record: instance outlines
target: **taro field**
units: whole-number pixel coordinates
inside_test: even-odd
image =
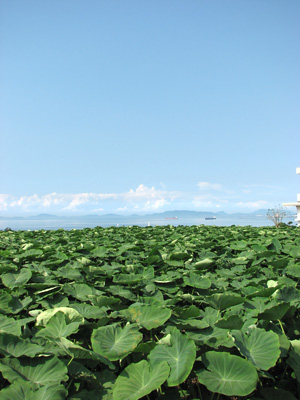
[[[295,400],[300,398],[300,320],[299,316],[300,242],[299,228],[289,226],[276,227],[200,226],[126,227],[47,231],[20,231],[0,232],[0,400],[7,400],[152,400],[157,399],[244,400]]]

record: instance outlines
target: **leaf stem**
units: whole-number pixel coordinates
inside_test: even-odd
[[[285,336],[286,336],[283,326],[279,318],[278,321],[280,325],[282,331]]]
[[[188,379],[187,381],[189,389],[193,398],[196,398],[197,394],[196,396],[196,392],[191,381],[191,379]]]
[[[201,389],[199,384],[197,379],[196,385],[198,390],[199,395],[199,399],[202,400],[203,400],[202,397]]]
[[[283,379],[286,373],[288,367],[287,363],[286,365],[279,381],[279,384]]]
[[[67,366],[69,366],[73,360],[74,359],[73,355],[72,357],[68,363]]]
[[[72,377],[67,387],[67,391],[68,391],[70,387],[73,382],[74,379]]]

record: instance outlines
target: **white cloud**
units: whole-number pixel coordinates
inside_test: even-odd
[[[165,198],[161,198],[153,201],[147,201],[144,207],[144,210],[147,211],[156,210],[160,209],[169,203]]]
[[[229,201],[228,196],[232,197],[233,192],[228,190],[218,183],[213,183],[205,181],[198,181],[197,186],[200,190],[193,198],[192,202],[195,208],[200,209],[210,209],[221,208],[220,204],[227,204]]]
[[[14,200],[10,203],[10,207],[21,207],[25,209],[26,209],[32,205],[30,204],[34,204],[41,203],[41,200],[37,194],[33,194],[35,195],[27,196],[22,196],[19,198],[15,200]]]
[[[118,209],[116,211],[120,212],[121,211],[122,212],[127,211],[127,206],[123,207],[116,208]]]
[[[210,210],[221,209],[225,211],[235,211],[238,209],[252,210],[262,208],[269,208],[273,206],[267,200],[256,200],[256,198],[265,198],[257,195],[250,198],[248,194],[243,193],[244,186],[234,192],[228,190],[218,183],[198,182],[198,190],[193,192],[181,191],[168,191],[161,185],[157,188],[153,186],[147,186],[143,184],[138,185],[135,189],[131,189],[126,192],[116,193],[57,193],[55,192],[42,195],[35,194],[26,196],[15,196],[8,194],[0,194],[0,210],[2,214],[19,215],[25,214],[34,215],[39,213],[68,214],[82,214],[94,212],[122,212],[126,213],[139,212],[139,213],[181,209],[200,210]]]
[[[126,193],[120,194],[120,198],[127,202],[131,204],[138,203],[134,205],[135,210],[142,211],[147,211],[156,210],[160,209],[171,202],[176,196],[173,192],[168,192],[165,190],[159,190],[154,187],[148,187],[142,184],[135,189],[135,190],[131,189]]]
[[[0,195],[0,210],[20,212],[61,212],[66,211],[70,212],[79,211],[85,209],[91,211],[105,211],[105,203],[110,209],[122,211],[129,211],[133,209],[141,211],[147,211],[160,209],[171,202],[174,198],[178,197],[178,193],[168,192],[165,190],[158,190],[154,187],[150,187],[140,184],[135,190],[131,189],[127,192],[119,193],[83,193],[69,194],[51,193],[43,195],[38,195],[22,196],[18,197],[5,194]]]
[[[69,199],[71,200],[69,204],[65,207],[63,208],[66,210],[75,210],[79,206],[90,202],[94,203],[94,194],[92,193],[80,193],[82,194],[78,194],[72,195],[73,196]]]
[[[0,194],[0,210],[7,210],[12,199],[12,196],[8,194]]]

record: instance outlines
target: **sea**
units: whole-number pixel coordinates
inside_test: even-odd
[[[0,218],[0,231],[8,228],[15,230],[53,230],[62,229],[67,230],[100,227],[106,228],[109,227],[134,226],[146,227],[149,226],[164,226],[168,225],[177,226],[191,226],[196,225],[219,226],[233,226],[231,225],[260,227],[265,226],[274,226],[273,222],[269,220],[264,216],[254,216],[252,215],[239,217],[227,215],[213,219],[208,219],[197,217],[184,217],[176,219],[168,219],[156,217],[151,218],[151,216],[143,217],[127,217],[121,216],[119,218],[115,216],[111,218],[98,216],[92,217],[65,217],[44,219],[30,218],[16,219],[10,218]],[[286,224],[290,221],[295,225],[294,217],[288,217],[283,220]]]

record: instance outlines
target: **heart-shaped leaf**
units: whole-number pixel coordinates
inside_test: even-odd
[[[18,336],[22,335],[21,334],[21,325],[20,320],[15,320],[13,317],[9,318],[5,316],[0,316],[0,332],[4,332],[8,333]]]
[[[244,323],[244,321],[237,315],[230,315],[227,319],[223,318],[224,319],[221,319],[215,323],[215,326],[219,328],[231,330],[234,329],[241,329]]]
[[[285,315],[291,307],[289,303],[281,303],[276,305],[275,305],[265,309],[263,313],[258,314],[258,319],[264,319],[262,320],[272,321],[281,320]]]
[[[91,341],[93,350],[97,353],[107,358],[112,361],[120,360],[133,351],[141,340],[143,336],[135,325],[126,325],[123,329],[117,324],[112,324],[112,325],[100,327],[94,330],[91,337]]]
[[[154,366],[145,360],[143,360],[138,363],[131,364],[123,370],[116,380],[113,390],[113,400],[137,400],[147,395],[159,387],[165,382],[169,375],[170,369],[167,361]]]
[[[2,354],[15,357],[27,356],[28,357],[35,357],[35,355],[39,353],[43,353],[44,349],[43,347],[31,342],[30,339],[22,339],[19,337],[11,334],[5,333],[0,333],[0,349]]]
[[[232,355],[226,352],[221,352],[211,351],[204,354],[201,358],[207,370],[202,370],[196,373],[200,383],[204,385],[212,392],[223,394],[227,396],[245,396],[250,394],[254,390],[255,390],[258,378],[257,372],[254,366],[249,362],[237,356]]]
[[[67,380],[67,368],[63,362],[56,357],[47,358],[43,357],[39,358],[30,359],[20,358],[21,359],[13,358],[5,358],[0,361],[0,370],[5,378],[9,381],[13,382],[20,378],[34,383],[39,386],[59,383]]]
[[[2,275],[2,281],[5,286],[11,289],[22,286],[31,278],[32,274],[31,270],[27,268],[22,268],[20,271],[12,272],[7,273]]]
[[[300,381],[300,340],[292,340],[291,342],[292,348],[289,353],[289,357],[287,361],[287,365],[288,363],[293,369],[297,379],[299,383]]]
[[[55,313],[46,324],[46,327],[40,331],[36,335],[37,337],[54,338],[67,337],[72,334],[77,332],[80,324],[80,322],[67,322],[68,320],[67,315],[60,311]]]
[[[206,289],[210,288],[211,284],[211,283],[210,279],[201,277],[200,275],[192,272],[190,272],[189,276],[184,276],[184,278],[183,279],[185,284],[189,286],[201,289]]]
[[[206,298],[205,301],[209,304],[214,308],[221,311],[226,309],[235,305],[242,304],[245,300],[240,296],[233,294],[221,293],[217,293],[219,294],[214,294]]]
[[[130,320],[135,322],[142,326],[148,330],[155,328],[162,325],[170,318],[171,314],[171,310],[157,306],[145,304],[141,304],[135,303],[126,310],[119,312]]]
[[[73,308],[65,307],[55,307],[57,308],[49,309],[47,310],[42,312],[37,316],[36,323],[37,326],[45,326],[48,322],[55,314],[59,312],[65,314],[67,323],[75,322],[82,323],[84,322],[84,318],[82,316],[78,311]]]
[[[19,400],[64,400],[67,395],[67,390],[62,385],[58,385],[44,386],[36,390],[35,385],[30,382],[19,379],[12,384],[1,391],[0,392],[0,396],[1,400],[12,400],[10,399]]]
[[[192,369],[196,356],[196,349],[195,342],[184,335],[177,329],[173,328],[171,332],[170,345],[162,344],[157,345],[150,353],[148,357],[151,363],[154,365],[158,364],[163,361],[167,361],[171,369],[170,371],[170,375],[167,382],[169,386],[177,386],[186,380]]]
[[[241,354],[245,356],[248,360],[252,362],[254,366],[258,368],[258,369],[267,370],[275,365],[280,354],[280,346],[279,339],[278,335],[274,332],[258,328],[251,329],[249,335],[239,331],[233,331],[232,335],[234,339],[236,347],[238,348]]]
[[[79,359],[89,359],[96,360],[104,364],[109,366],[110,369],[116,369],[113,363],[105,357],[91,350],[86,349],[75,343],[74,343],[66,338],[62,337],[61,338],[51,340],[52,344],[56,345],[64,355],[66,354],[71,357]],[[54,345],[53,351],[56,355],[57,349]],[[48,350],[51,351],[51,348]]]

